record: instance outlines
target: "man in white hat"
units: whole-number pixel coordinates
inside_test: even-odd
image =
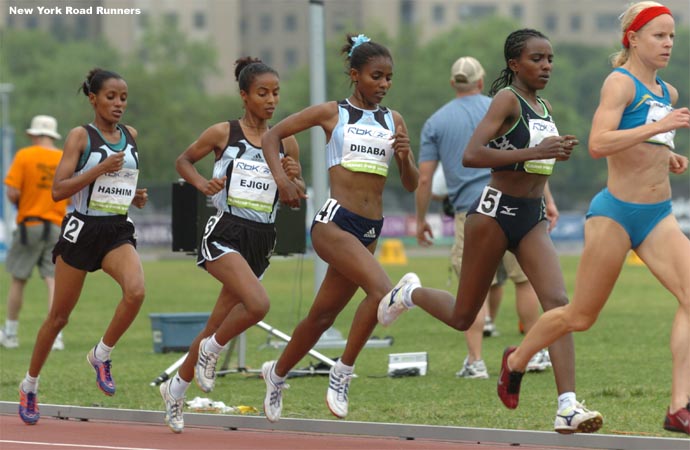
[[[419,162],[419,180],[416,194],[417,241],[422,246],[433,245],[433,233],[426,217],[432,195],[439,188],[433,189],[435,171],[442,170],[446,182],[449,208],[454,215],[455,236],[451,254],[451,264],[456,276],[460,274],[464,241],[464,224],[468,210],[473,202],[480,196],[490,177],[490,169],[466,168],[461,163],[465,148],[477,126],[488,110],[491,99],[483,94],[485,71],[478,60],[470,56],[463,56],[456,60],[451,69],[450,85],[454,92],[454,98],[437,110],[425,123],[421,131]],[[500,303],[503,281],[508,277],[515,283],[517,304],[521,322],[527,327],[536,322],[539,312],[539,304],[535,293],[513,254],[507,252],[502,261],[502,267],[496,277],[488,296],[493,302]],[[468,354],[456,376],[463,378],[489,378],[488,371],[482,357],[482,339],[484,334],[485,316],[489,316],[486,304],[470,329],[465,332]],[[542,371],[550,365],[547,354],[538,353],[530,364],[530,371]],[[546,214],[552,216],[558,212],[549,193],[546,199],[550,206]],[[435,178],[439,179],[441,174],[437,174]]]
[[[58,238],[63,217],[66,212],[67,200],[56,202],[52,200],[52,186],[54,174],[62,155],[62,150],[55,146],[54,141],[62,138],[57,131],[57,122],[55,118],[47,115],[37,115],[32,119],[30,128],[25,131],[32,141],[31,146],[20,149],[16,154],[5,179],[6,190],[9,201],[17,207],[16,228],[6,260],[6,270],[11,274],[12,279],[7,299],[7,312],[5,326],[0,332],[0,344],[6,348],[17,348],[19,344],[18,336],[19,314],[23,301],[24,288],[35,266],[47,285],[49,309],[52,304],[54,288],[54,264],[52,260],[52,250]],[[54,343],[53,349],[62,350],[64,346],[61,334]]]

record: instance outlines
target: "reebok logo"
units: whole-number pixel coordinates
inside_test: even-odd
[[[362,236],[365,238],[376,238],[376,232],[374,228],[373,227]]]
[[[501,205],[502,211],[501,209],[500,214],[502,214],[512,216],[516,216],[516,215],[515,211],[519,208],[515,207],[509,207],[505,205]]]

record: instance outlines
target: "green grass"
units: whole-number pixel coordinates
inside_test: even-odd
[[[462,380],[454,377],[466,353],[463,336],[420,310],[410,311],[390,328],[376,328],[374,336],[395,338],[391,347],[364,349],[356,365],[357,378],[351,383],[349,420],[515,429],[551,430],[556,406],[556,392],[552,371],[525,375],[519,408],[513,412],[503,408],[494,391],[504,346],[520,343],[512,285],[508,285],[497,324],[502,336],[484,340],[484,355],[491,376],[490,380]],[[149,313],[208,312],[214,303],[220,284],[195,266],[192,258],[144,262],[147,284],[147,298],[139,316],[113,352],[113,372],[119,389],[112,399],[101,394],[95,386],[93,370],[86,364],[85,353],[101,338],[119,297],[118,285],[101,272],[89,275],[81,298],[64,333],[66,351],[52,353],[41,375],[39,402],[43,403],[135,409],[159,410],[162,406],[158,390],[148,384],[182,354],[153,352]],[[599,321],[588,332],[576,334],[578,398],[605,414],[604,432],[676,437],[660,427],[670,398],[671,358],[668,342],[676,301],[653,277],[645,267],[627,265]],[[275,258],[264,280],[273,305],[264,321],[289,334],[310,306],[313,295],[313,267],[311,259]],[[35,274],[27,288],[20,329],[20,349],[14,350],[0,349],[0,400],[17,401],[17,386],[27,369],[36,332],[46,312],[44,286]],[[332,419],[325,405],[326,376],[293,378],[284,396],[283,417]],[[260,410],[266,385],[254,374],[230,374],[217,380],[215,392],[205,396],[196,386],[190,387],[187,398],[208,397],[234,406],[249,405]],[[409,265],[385,267],[394,283],[407,271],[417,271],[425,285],[456,291],[456,280],[448,287],[447,257],[410,257]],[[430,366],[426,376],[394,379],[386,377],[389,353],[427,351]],[[268,334],[256,326],[247,332],[247,367],[257,369],[263,361],[278,358],[280,350],[268,345]],[[336,320],[335,327],[346,336],[356,307],[363,295],[358,295]],[[562,263],[569,292],[572,292],[577,257],[563,256]],[[6,295],[9,278],[4,269],[0,272],[0,295]],[[339,357],[340,349],[318,350],[331,358]],[[308,356],[297,367],[318,361]],[[0,318],[4,322],[4,302]]]

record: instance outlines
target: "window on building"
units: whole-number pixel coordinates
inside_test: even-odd
[[[149,27],[150,23],[150,16],[148,12],[144,11],[142,11],[142,12],[138,17],[138,25],[140,29],[145,29]]]
[[[297,18],[295,14],[289,14],[285,16],[284,21],[284,28],[286,32],[293,32],[297,30]]]
[[[198,11],[194,13],[193,20],[194,28],[200,30],[205,29],[206,27],[206,17],[205,13],[201,11]]]
[[[414,0],[401,0],[400,7],[400,18],[403,25],[408,25],[414,23]]]
[[[37,17],[32,15],[32,16],[27,17],[26,24],[26,28],[29,29],[36,29],[38,26],[38,19]]]
[[[523,6],[519,4],[513,4],[511,8],[511,13],[512,17],[518,20],[522,19],[524,13]]]
[[[458,9],[458,19],[464,20],[471,19],[480,19],[489,16],[494,15],[496,11],[496,5],[488,5],[481,3],[477,3],[475,4],[468,4],[460,5]]]
[[[83,39],[88,37],[89,31],[89,22],[88,17],[90,16],[84,15],[77,15],[75,21],[75,28],[74,35],[76,39]]]
[[[67,35],[67,30],[62,15],[58,14],[51,16],[50,28],[52,36],[56,38],[61,41],[66,39]]]
[[[619,29],[620,24],[618,19],[618,15],[609,13],[601,13],[596,16],[595,21],[596,27],[598,31],[607,32],[615,31]]]
[[[272,49],[266,48],[260,51],[260,58],[263,62],[265,64],[269,66],[273,66],[273,53]]]
[[[443,24],[445,20],[445,5],[441,4],[435,4],[432,8],[432,19],[434,24]]]
[[[571,31],[576,32],[577,32],[581,31],[582,27],[582,17],[578,15],[572,15],[570,19],[570,27]]]
[[[285,50],[284,59],[285,57],[285,64],[286,68],[290,69],[296,67],[298,64],[298,53],[296,49],[292,48],[289,48]]]
[[[268,14],[262,14],[260,18],[260,23],[259,27],[261,32],[264,33],[268,33],[272,31],[273,25],[272,16]]]
[[[177,28],[178,26],[179,21],[179,17],[177,13],[175,12],[167,12],[166,14],[165,12],[163,19],[165,26],[172,28]]]
[[[544,22],[544,26],[547,32],[553,32],[557,30],[558,22],[558,17],[554,14],[547,14],[545,17]]]

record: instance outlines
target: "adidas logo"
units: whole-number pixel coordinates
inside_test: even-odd
[[[368,238],[375,238],[377,237],[375,229],[373,227],[363,235],[363,237]]]
[[[251,158],[253,161],[257,161],[262,162],[264,161],[264,159],[261,153],[257,153]]]

